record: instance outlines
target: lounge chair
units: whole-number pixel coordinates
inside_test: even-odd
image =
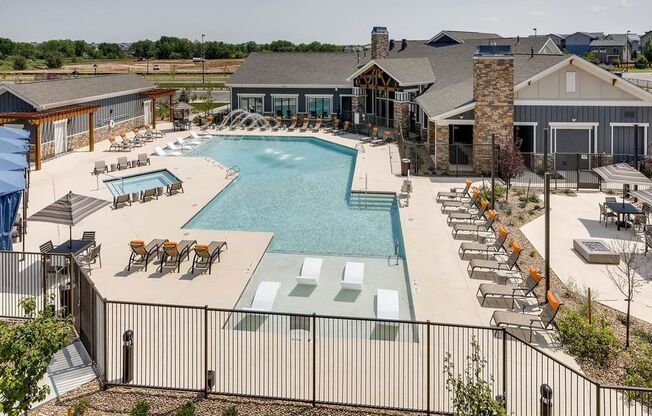
[[[164,134],[161,131],[154,129],[150,126],[148,126],[146,130],[146,133],[148,133],[152,135],[153,137],[158,138],[162,138]]]
[[[291,120],[291,122],[287,129],[287,131],[293,131],[296,129],[298,118],[295,116],[293,116]]]
[[[183,147],[179,147],[172,142],[167,142],[167,148],[173,151],[179,151],[183,150]]]
[[[210,134],[204,132],[201,134],[199,134],[194,131],[190,131],[190,136],[193,140],[187,142],[191,143],[200,144],[207,139],[210,138]]]
[[[468,211],[464,212],[450,212],[447,219],[447,222],[450,226],[454,221],[461,222],[472,222],[477,221],[483,219],[486,212],[489,208],[489,203],[486,199],[481,199],[479,208],[477,208],[475,212]]]
[[[139,166],[150,165],[150,160],[147,154],[145,153],[140,153],[139,155],[138,153],[137,165]]]
[[[144,141],[139,136],[132,132],[130,132],[122,136],[122,141],[127,143],[131,145],[133,147],[140,147],[144,145]]]
[[[443,198],[444,199],[455,199],[459,200],[459,199],[467,197],[472,183],[471,179],[466,179],[464,188],[457,188],[447,192],[443,191],[438,192],[436,199],[437,202],[441,202]]]
[[[210,274],[212,269],[212,265],[216,257],[220,263],[221,252],[223,248],[228,248],[227,243],[222,241],[213,241],[207,245],[202,245],[196,244],[194,247],[194,252],[193,263],[191,269],[191,273],[194,273],[196,268],[208,268],[208,273]]]
[[[180,137],[176,139],[176,143],[181,146],[181,149],[191,150],[193,147],[198,145],[202,143],[201,142],[195,141],[188,141]]]
[[[332,124],[330,128],[330,132],[333,133],[337,133],[339,130],[340,119],[339,118],[335,118],[334,120],[333,118]]]
[[[196,242],[195,240],[183,240],[178,243],[169,241],[162,244],[163,252],[161,262],[158,271],[162,272],[164,267],[172,267],[177,269],[177,272],[180,272],[180,266],[183,260],[187,258],[189,259],[190,251]]]
[[[308,119],[307,117],[303,119],[303,123],[299,131],[301,132],[305,132],[308,130],[309,126],[309,117]]]
[[[379,139],[379,128],[377,127],[373,127],[370,136],[370,138],[375,139]]]
[[[363,286],[365,264],[358,262],[347,262],[345,266],[344,274],[342,279],[340,283],[342,289],[356,290],[362,290]]]
[[[396,320],[400,319],[399,310],[399,298],[398,291],[385,289],[377,289],[376,303],[377,309],[376,314],[378,319],[389,320]]]
[[[115,137],[109,135],[108,140],[110,143],[109,151],[113,150],[122,151],[130,151],[132,147],[122,142],[118,142]]]
[[[102,173],[107,173],[108,171],[108,166],[107,166],[105,161],[95,161],[94,164],[93,175],[98,175]]]
[[[498,234],[494,240],[494,242],[490,244],[474,242],[464,242],[462,243],[458,252],[463,259],[468,251],[479,252],[485,254],[487,259],[491,253],[497,253],[504,250],[504,244],[506,240],[509,233],[506,227],[500,226],[498,230]]]
[[[158,190],[155,188],[151,188],[153,189],[149,189],[142,191],[141,190],[140,201],[141,203],[153,199],[158,199]]]
[[[381,137],[375,140],[372,140],[370,144],[373,146],[378,146],[383,145],[389,143],[391,143],[394,139],[391,134],[392,133],[388,130],[384,130],[382,139]]]
[[[259,285],[256,291],[250,307],[242,309],[252,311],[259,311],[266,312],[271,311],[280,286],[279,282],[262,281]]]
[[[473,234],[477,237],[479,233],[483,231],[487,231],[491,230],[493,224],[497,217],[497,213],[493,210],[489,210],[486,215],[486,219],[483,223],[479,224],[458,223],[453,225],[452,233],[454,238],[457,238],[459,232],[469,232]]]
[[[484,283],[480,285],[476,295],[476,297],[478,293],[482,295],[481,305],[484,306],[487,297],[493,297],[504,298],[511,297],[512,301],[511,308],[514,309],[516,299],[525,299],[534,296],[534,290],[543,278],[543,277],[534,267],[530,267],[528,275],[519,285],[514,285]]]
[[[346,120],[343,125],[342,131],[347,132],[349,131],[350,125],[350,121]]]
[[[117,166],[118,170],[122,170],[131,167],[131,165],[127,158],[127,157],[122,156],[124,157],[118,157],[117,162]]]
[[[120,140],[120,141],[124,146],[129,147],[130,150],[135,147],[140,146],[136,143],[131,141],[132,140],[127,139],[123,136],[119,135],[121,136],[116,136],[116,141]]]
[[[175,182],[167,186],[167,194],[170,196],[179,192],[183,193],[184,191],[182,182]]]
[[[483,269],[489,271],[512,271],[515,267],[518,271],[519,267],[517,263],[522,251],[521,247],[515,239],[511,246],[512,252],[505,261],[488,259],[472,259],[467,266],[467,273],[468,271],[471,278],[477,269]]]
[[[317,118],[316,122],[314,126],[312,126],[312,132],[319,132],[319,131],[321,128],[322,120],[321,118]]]
[[[135,265],[143,265],[145,271],[147,271],[148,263],[151,257],[154,256],[158,257],[160,246],[169,240],[166,239],[154,239],[146,245],[143,240],[133,240],[129,243],[131,250],[128,266],[126,270],[130,271],[131,267]]]
[[[318,285],[323,259],[319,258],[312,258],[308,257],[304,259],[300,275],[296,277],[297,284],[310,285],[314,286]]]
[[[183,154],[180,152],[176,152],[162,150],[164,149],[160,147],[160,146],[155,148],[155,153],[159,156],[180,156]]]
[[[554,320],[562,304],[550,290],[546,294],[547,303],[543,307],[538,315],[528,314],[510,311],[495,311],[492,316],[491,320],[499,327],[525,328],[529,329],[529,341],[532,342],[532,335],[535,330],[541,330],[546,331],[554,322]]]
[[[131,200],[130,195],[126,194],[127,195],[119,195],[114,197],[113,202],[113,209],[117,209],[120,204],[124,205],[129,204],[127,205],[131,206]]]
[[[471,195],[470,199],[466,198],[462,198],[457,200],[450,199],[446,199],[441,202],[441,212],[465,212],[474,207],[477,207],[480,199],[482,198],[480,191],[474,187],[471,191]]]

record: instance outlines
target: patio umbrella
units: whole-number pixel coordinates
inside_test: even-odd
[[[67,225],[70,227],[70,240],[72,240],[72,227],[83,219],[102,208],[110,204],[109,201],[76,194],[69,192],[68,194],[29,217],[28,220],[33,221],[47,222],[56,224]]]
[[[178,102],[171,108],[176,111],[185,110],[192,110],[195,108],[189,104],[185,102]]]
[[[624,163],[619,163],[606,166],[594,168],[593,171],[601,177],[605,182],[621,184],[623,185],[623,205],[625,201],[625,185],[634,185],[651,186],[652,182],[650,179],[628,164]]]
[[[630,191],[630,194],[635,197],[644,202],[650,205],[652,205],[652,189],[648,189],[646,190],[642,190]]]

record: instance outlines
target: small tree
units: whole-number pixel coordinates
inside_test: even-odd
[[[511,186],[511,180],[521,175],[525,168],[523,156],[520,151],[520,147],[522,142],[522,138],[518,138],[514,141],[507,141],[500,149],[500,153],[498,156],[498,167],[500,176],[506,183],[507,188],[506,191],[506,201],[508,198],[508,193]]]
[[[12,68],[15,70],[25,70],[27,67],[27,60],[24,56],[18,55],[13,57],[13,61]]]
[[[63,55],[59,52],[48,52],[44,57],[46,66],[51,69],[55,69],[61,67],[63,63]]]
[[[9,416],[17,416],[30,409],[33,403],[43,400],[49,391],[49,386],[38,386],[38,382],[42,379],[54,354],[62,348],[67,345],[72,329],[70,320],[57,317],[53,312],[53,308],[47,307],[41,312],[36,313],[36,302],[31,297],[20,302],[28,320],[22,324],[12,325],[0,322],[0,414],[4,413]]]
[[[645,281],[641,275],[647,275],[647,265],[646,260],[633,241],[618,238],[613,244],[613,250],[620,255],[621,260],[618,265],[608,266],[607,270],[609,278],[624,297],[627,303],[626,320],[626,335],[625,348],[629,348],[630,344],[630,319],[631,303]]]
[[[589,51],[584,55],[584,59],[592,63],[597,65],[600,64],[600,60],[598,56],[595,52],[591,51]]]

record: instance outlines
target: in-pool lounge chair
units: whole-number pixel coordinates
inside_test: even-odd
[[[445,199],[459,199],[467,197],[472,183],[471,179],[467,178],[465,182],[465,187],[463,188],[452,189],[451,191],[442,191],[438,192],[436,199],[438,203]]]
[[[475,210],[475,212],[470,211],[462,212],[452,212],[448,214],[447,223],[450,225],[456,222],[466,222],[466,223],[478,221],[483,219],[485,214],[488,209],[489,205],[488,201],[483,198],[480,202],[480,207]]]
[[[498,215],[494,210],[487,210],[486,218],[484,222],[479,224],[457,223],[453,225],[452,233],[454,238],[457,238],[459,232],[472,233],[476,239],[481,231],[488,231],[492,229],[492,226],[496,219]]]
[[[478,207],[479,202],[482,197],[480,191],[474,187],[471,191],[471,195],[470,199],[462,198],[457,200],[449,199],[443,200],[441,203],[441,212],[465,212],[474,207]]]
[[[144,240],[132,240],[129,244],[131,249],[131,253],[127,269],[129,271],[133,265],[144,266],[144,270],[147,271],[147,265],[152,257],[158,257],[159,250],[162,244],[168,241],[167,239],[154,239],[147,244],[146,246]]]
[[[314,286],[318,285],[323,259],[319,258],[312,258],[308,257],[304,259],[300,275],[297,276],[296,279],[297,284],[308,285]]]
[[[203,132],[202,134],[198,134],[198,133],[194,131],[190,131],[190,136],[193,140],[187,142],[191,143],[200,144],[205,140],[211,137],[210,136],[210,135]]]
[[[191,269],[191,273],[194,273],[195,269],[198,268],[208,269],[208,273],[210,274],[214,260],[217,258],[219,263],[222,249],[227,247],[227,243],[222,241],[213,241],[207,245],[202,245],[196,244],[194,247],[194,252],[193,263]]]
[[[127,158],[128,157],[122,156],[124,157],[118,157],[117,162],[117,169],[120,170],[126,169],[130,167],[131,167],[131,165]]]
[[[163,252],[161,261],[158,272],[162,272],[164,267],[176,268],[177,272],[180,272],[180,267],[183,260],[187,258],[189,259],[190,251],[196,242],[195,240],[183,240],[178,243],[168,241],[162,244]]]
[[[543,277],[534,267],[530,267],[528,276],[517,285],[486,283],[481,284],[476,294],[482,294],[482,299],[481,304],[483,307],[487,297],[507,298],[511,297],[512,301],[511,308],[514,309],[516,299],[525,299],[529,297],[536,297],[534,294],[534,290],[543,278]]]
[[[506,227],[500,226],[498,230],[498,234],[495,238],[493,243],[465,242],[462,243],[458,252],[463,259],[468,251],[477,252],[485,255],[488,258],[490,254],[501,252],[504,248],[504,244],[506,240],[509,233]]]
[[[183,150],[183,147],[179,147],[175,144],[172,142],[167,142],[167,148],[173,151],[179,151]]]
[[[467,272],[469,272],[471,278],[476,270],[477,269],[481,269],[489,271],[509,271],[515,269],[513,268],[519,269],[517,262],[520,256],[522,249],[516,240],[514,240],[511,246],[512,252],[505,261],[488,259],[472,259],[467,266]]]
[[[166,151],[161,147],[159,146],[155,148],[155,153],[159,156],[180,156],[183,154],[180,152],[170,151]]]
[[[140,166],[150,165],[150,160],[147,154],[145,153],[140,153],[139,155],[138,153],[137,165]]]
[[[378,319],[391,320],[397,320],[400,318],[399,313],[399,296],[397,290],[378,289],[376,298],[377,308],[376,314]]]
[[[94,163],[93,175],[98,175],[102,173],[107,173],[108,171],[108,166],[107,166],[105,161],[101,160],[103,161],[98,161],[94,162]]]
[[[550,290],[546,294],[547,303],[542,307],[541,312],[537,315],[508,311],[495,311],[492,316],[491,320],[499,327],[507,327],[529,329],[529,341],[532,341],[533,332],[537,330],[547,331],[554,323],[555,318],[561,306],[564,306]]]
[[[178,137],[176,142],[180,145],[182,149],[186,149],[187,150],[191,149],[195,146],[199,145],[201,142],[196,141],[192,140],[192,141],[184,139],[180,137]]]
[[[250,307],[244,308],[245,310],[266,312],[271,311],[280,286],[279,282],[262,281],[259,285],[256,291]]]
[[[347,262],[345,266],[344,274],[340,284],[342,289],[356,290],[362,290],[363,286],[365,264],[358,262]]]

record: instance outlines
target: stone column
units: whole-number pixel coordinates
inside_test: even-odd
[[[351,116],[351,121],[355,124],[355,114],[359,113],[361,117],[366,113],[366,95],[364,95],[365,90],[361,88],[353,88],[353,94],[351,98],[352,105],[351,108],[352,113]],[[361,118],[358,121],[361,122]]]
[[[394,112],[393,116],[394,120],[394,129],[402,133],[406,137],[408,136],[410,124],[410,106],[409,102],[405,101],[394,101]]]
[[[430,148],[432,153],[433,148],[432,144],[434,140],[434,152],[436,155],[435,162],[437,171],[448,171],[449,167],[449,126],[439,126],[429,120],[429,134]]]

